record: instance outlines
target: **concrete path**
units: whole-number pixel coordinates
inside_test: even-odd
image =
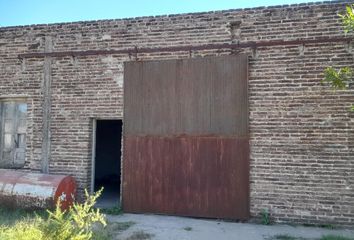
[[[152,215],[134,214],[124,214],[117,216],[108,216],[109,222],[134,222],[135,224],[125,231],[120,234],[118,239],[145,239],[168,240],[243,240],[259,240],[276,239],[275,235],[285,235],[306,239],[318,239],[324,235],[337,235],[354,238],[354,230],[330,230],[322,228],[306,227],[299,226],[295,227],[287,225],[274,225],[268,226],[245,223],[241,223],[225,222],[213,220],[205,220],[190,218]],[[146,233],[154,235],[150,238],[136,238],[131,236],[138,233]]]

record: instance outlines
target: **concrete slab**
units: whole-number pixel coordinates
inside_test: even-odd
[[[214,220],[206,220],[190,218],[166,216],[137,214],[125,214],[117,216],[106,216],[110,222],[135,222],[134,225],[119,235],[116,239],[126,239],[132,236],[134,233],[142,231],[154,235],[151,239],[162,240],[235,240],[263,240],[270,239],[277,235],[287,235],[295,237],[301,237],[307,239],[318,239],[324,235],[331,234],[354,238],[354,230],[345,229],[337,230],[331,230],[322,228],[282,225],[274,225],[268,226],[255,224],[243,223],[226,222]]]

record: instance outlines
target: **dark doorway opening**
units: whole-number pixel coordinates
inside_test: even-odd
[[[104,190],[97,203],[97,207],[104,208],[108,208],[118,206],[120,199],[121,173],[121,154],[122,132],[122,120],[96,120],[96,136],[95,159],[94,190],[98,192],[103,186]]]

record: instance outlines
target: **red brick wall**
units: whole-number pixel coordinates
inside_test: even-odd
[[[354,114],[348,111],[350,104],[354,102],[354,89],[335,92],[319,84],[326,66],[354,66],[352,43],[326,43],[301,45],[264,47],[242,50],[251,54],[249,70],[251,156],[251,212],[254,217],[258,216],[262,209],[268,208],[276,221],[286,221],[320,223],[339,223],[345,225],[354,225]],[[0,28],[0,96],[26,96],[28,105],[26,169],[36,171],[41,168],[43,109],[43,58],[18,59],[18,53],[44,52],[44,36],[52,36],[54,51],[105,49],[121,49],[135,47],[156,47],[272,40],[289,40],[344,36],[337,13],[344,10],[345,2],[329,2],[272,7],[128,19]],[[136,59],[125,54],[114,54],[82,57],[55,57],[52,61],[51,114],[51,146],[50,173],[73,174],[77,179],[81,189],[90,186],[92,118],[122,118],[123,101],[123,62]],[[138,60],[181,58],[190,57],[188,52],[166,53],[138,54]],[[230,54],[229,50],[217,51],[192,51],[192,57],[211,55]]]

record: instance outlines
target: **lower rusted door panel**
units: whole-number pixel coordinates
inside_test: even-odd
[[[249,175],[247,158],[249,154],[248,139],[237,138],[182,136],[184,137],[152,137],[126,136],[125,141],[125,160],[123,195],[123,205],[125,211],[139,213],[156,213],[200,217],[234,219],[247,219],[249,215],[249,187],[248,183]]]

